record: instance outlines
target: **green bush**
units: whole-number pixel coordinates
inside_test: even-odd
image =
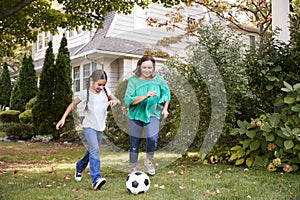
[[[287,93],[283,98],[276,101],[276,105],[281,107],[280,112],[271,114],[266,114],[257,119],[253,119],[251,122],[243,121],[238,121],[239,128],[232,129],[231,135],[241,135],[244,139],[240,141],[240,144],[231,148],[232,153],[229,161],[233,162],[237,165],[245,164],[249,167],[258,166],[263,166],[268,168],[268,171],[282,170],[286,172],[297,171],[300,165],[300,83],[292,86],[284,81],[284,88],[281,90]]]
[[[64,141],[70,141],[70,142],[74,141],[78,141],[80,139],[79,135],[81,130],[77,129],[75,126],[73,119],[69,118],[68,118],[65,123],[64,127],[60,129],[59,136],[60,139]]]
[[[21,122],[19,121],[19,117],[20,111],[14,110],[7,110],[9,111],[4,111],[0,112],[0,122],[5,123],[13,122],[17,123]]]
[[[19,115],[19,119],[21,123],[27,124],[31,124],[32,122],[32,112],[31,110],[27,110],[23,112]]]
[[[25,110],[31,110],[33,107],[36,101],[37,97],[35,97],[31,99],[26,103]]]
[[[14,123],[16,124],[11,124],[11,126],[7,127],[5,130],[6,133],[8,138],[10,139],[17,140],[28,140],[32,138],[34,134],[33,131],[33,129],[31,125],[19,123]]]

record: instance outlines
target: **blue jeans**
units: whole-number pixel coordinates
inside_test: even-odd
[[[95,129],[89,128],[83,128],[83,131],[88,145],[88,149],[81,160],[79,160],[76,164],[76,168],[77,172],[82,173],[80,172],[84,171],[90,161],[90,175],[92,180],[92,184],[94,184],[100,177],[101,179],[100,170],[100,157],[99,159],[100,152],[99,147],[102,140],[103,132],[94,130]]]
[[[129,153],[130,161],[130,166],[133,167],[137,166],[138,162],[138,157],[140,145],[142,139],[142,135],[143,131],[144,131],[146,138],[146,154],[147,158],[152,158],[154,157],[154,153],[157,147],[158,138],[158,134],[160,125],[160,120],[155,117],[151,117],[149,123],[145,123],[141,121],[137,120],[128,119],[128,127],[130,138],[130,155]]]

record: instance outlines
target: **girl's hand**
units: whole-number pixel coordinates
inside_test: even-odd
[[[113,107],[119,104],[119,101],[117,100],[111,100],[108,102],[108,106]]]
[[[56,125],[56,129],[58,130],[64,126],[65,120],[66,119],[61,119]]]
[[[166,110],[162,110],[161,114],[162,118],[162,120],[165,120],[169,114],[170,113]]]

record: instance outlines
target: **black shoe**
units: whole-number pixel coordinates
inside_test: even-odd
[[[101,178],[97,180],[95,184],[93,184],[94,191],[95,190],[100,190],[102,186],[106,183],[106,179],[105,178]]]

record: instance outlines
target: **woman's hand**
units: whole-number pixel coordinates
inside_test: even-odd
[[[156,96],[156,92],[154,91],[151,91],[147,92],[146,96],[148,97],[152,97]]]
[[[165,120],[169,114],[169,112],[167,110],[163,109],[161,113],[162,119],[163,120]]]

